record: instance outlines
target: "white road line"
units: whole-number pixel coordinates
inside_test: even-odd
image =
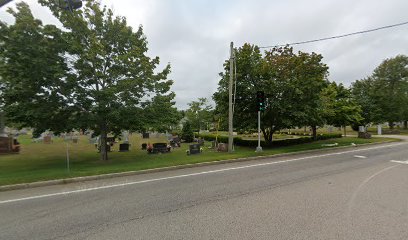
[[[54,193],[34,196],[15,199],[6,200],[0,201],[0,204],[10,203],[15,202],[43,198],[57,196],[65,195],[90,191],[120,187],[145,183],[154,182],[165,180],[181,178],[208,174],[249,168],[271,165],[292,162],[308,159],[324,157],[344,154],[364,151],[389,147],[393,147],[401,145],[407,143],[398,143],[396,144],[392,144],[373,147],[361,149],[358,149],[340,152],[325,154],[304,157],[286,160],[255,164],[237,167],[226,168],[215,170],[194,173],[167,177],[139,181],[103,186],[83,189]]]
[[[362,158],[363,159],[368,158],[366,156],[356,155],[355,155],[352,157],[358,158]]]
[[[408,164],[408,160],[404,161],[391,160],[391,162],[403,164]]]

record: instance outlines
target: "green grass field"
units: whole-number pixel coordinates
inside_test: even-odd
[[[374,138],[372,139],[344,138],[327,140],[293,146],[270,149],[266,149],[261,153],[256,153],[253,148],[236,147],[235,152],[230,154],[226,153],[217,152],[205,146],[202,154],[186,156],[186,151],[188,148],[188,144],[182,144],[182,147],[174,149],[171,153],[161,154],[147,154],[146,150],[141,150],[141,144],[146,142],[137,135],[130,136],[130,141],[131,147],[129,152],[117,152],[119,144],[115,144],[114,151],[109,153],[109,161],[104,162],[99,160],[99,156],[93,144],[90,144],[86,136],[81,136],[79,142],[75,144],[70,141],[68,145],[70,160],[70,172],[67,171],[66,160],[66,147],[67,143],[60,138],[55,138],[51,144],[37,143],[31,142],[30,136],[27,135],[17,138],[21,144],[21,152],[18,154],[4,155],[0,155],[0,185],[4,185],[73,177],[82,176],[157,168],[178,165],[254,156],[269,155],[314,149],[323,148],[322,144],[333,143],[337,142],[341,146],[347,146],[352,143],[359,144],[387,141],[391,139]],[[165,142],[167,139],[151,138],[149,142]],[[390,141],[396,141],[394,138]]]

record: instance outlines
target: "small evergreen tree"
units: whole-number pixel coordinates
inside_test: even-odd
[[[194,138],[194,134],[189,121],[186,121],[183,125],[181,137],[184,141],[189,142],[193,142]]]

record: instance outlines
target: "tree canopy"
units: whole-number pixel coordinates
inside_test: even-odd
[[[406,107],[408,103],[408,57],[404,55],[398,55],[396,57],[384,60],[373,72],[371,76],[357,81],[352,84],[352,92],[355,99],[361,105],[365,124],[371,122],[376,123],[389,122],[392,128],[394,122],[403,121],[408,120],[408,111]]]
[[[115,16],[112,10],[96,1],[86,0],[82,8],[73,12],[62,10],[56,1],[40,0],[41,4],[50,8],[54,15],[63,24],[63,31],[52,25],[43,26],[39,20],[34,19],[26,3],[18,3],[17,12],[9,10],[16,19],[16,24],[8,26],[1,22],[1,53],[2,81],[5,85],[3,94],[7,104],[7,116],[12,120],[39,130],[66,131],[75,128],[90,129],[101,136],[101,159],[107,159],[106,138],[109,133],[118,134],[123,130],[140,130],[151,129],[162,130],[177,122],[178,116],[173,100],[175,94],[169,89],[174,81],[166,79],[171,70],[169,64],[161,71],[156,70],[160,62],[158,57],[151,58],[147,56],[147,41],[141,25],[135,32],[128,24],[125,17]]]
[[[250,44],[246,44],[234,51],[237,72],[236,77],[236,97],[234,120],[234,126],[241,129],[248,129],[255,128],[257,123],[257,104],[255,99],[257,91],[264,91],[266,104],[266,108],[261,117],[261,127],[264,137],[267,142],[271,142],[273,134],[277,131],[303,124],[309,124],[318,125],[322,123],[320,115],[320,93],[327,83],[326,79],[328,68],[325,64],[321,62],[322,56],[315,53],[293,52],[293,49],[289,47],[274,48],[262,55],[258,47]],[[217,105],[216,109],[218,113],[226,113],[228,108],[228,94],[229,62],[224,63],[224,72],[220,74],[221,78],[218,89],[213,97]]]

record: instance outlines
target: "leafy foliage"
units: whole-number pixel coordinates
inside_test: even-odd
[[[408,120],[408,111],[406,107],[408,103],[408,57],[404,55],[398,55],[396,57],[384,60],[374,71],[372,75],[364,79],[354,82],[352,86],[352,92],[354,97],[362,107],[363,111],[364,122],[367,123],[371,122],[380,123],[388,121],[392,127],[394,122]]]
[[[186,121],[183,125],[181,137],[184,141],[189,142],[187,143],[193,142],[194,138],[194,133],[192,129],[191,125],[189,121]]]
[[[101,136],[101,159],[107,160],[106,142],[107,134],[111,133],[118,135],[123,130],[142,130],[151,129],[161,131],[169,129],[178,122],[179,116],[172,100],[175,94],[169,90],[173,82],[167,79],[170,69],[169,63],[161,72],[156,69],[159,64],[159,57],[151,58],[147,56],[147,41],[141,26],[135,31],[127,24],[126,18],[114,15],[112,10],[96,1],[86,0],[83,7],[79,10],[71,12],[60,9],[58,1],[39,0],[42,5],[48,6],[63,26],[63,31],[52,25],[43,26],[39,20],[34,19],[26,3],[18,3],[18,12],[10,11],[16,19],[16,24],[9,26],[1,22],[0,50],[2,85],[2,95],[6,101],[8,118],[12,121],[21,123],[25,126],[34,127],[40,132],[48,129],[54,131],[68,131],[74,128],[90,129]]]
[[[246,44],[240,48],[234,50],[235,56],[237,72],[236,79],[236,97],[235,112],[240,114],[234,114],[234,126],[240,129],[246,129],[255,128],[257,123],[257,110],[255,98],[257,91],[261,90],[265,92],[266,108],[261,117],[261,127],[264,137],[267,142],[271,142],[273,133],[282,129],[300,125],[302,124],[315,125],[322,124],[323,121],[320,115],[322,111],[322,104],[320,100],[320,93],[325,86],[328,67],[321,62],[322,56],[315,53],[304,53],[302,52],[294,53],[292,48],[288,47],[275,48],[266,52],[263,57],[258,47],[253,45]],[[229,62],[224,63],[224,73],[220,73],[221,78],[217,92],[212,96],[217,104],[216,111],[220,114],[224,114],[228,112],[228,94]]]
[[[67,119],[72,120],[71,113],[77,110],[72,101],[71,96],[72,79],[69,79],[67,72],[68,67],[64,60],[63,54],[67,46],[59,29],[52,25],[43,25],[41,21],[34,18],[27,4],[21,1],[17,6],[17,10],[7,9],[15,17],[15,23],[10,26],[0,21],[0,79],[1,93],[5,111],[9,122],[19,123],[21,127],[34,127],[37,133],[49,129],[59,132],[71,129],[74,125]]]
[[[190,122],[192,126],[193,129],[200,130],[206,127],[208,124],[213,122],[213,109],[211,105],[209,103],[208,99],[204,98],[198,98],[198,101],[193,101],[187,104],[189,105],[189,109],[186,110],[185,114],[187,118]]]

